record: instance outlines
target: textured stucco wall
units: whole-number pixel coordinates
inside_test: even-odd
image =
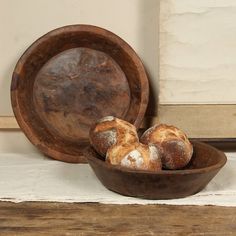
[[[160,103],[165,104],[234,104],[236,103],[236,0],[161,0],[160,29]]]

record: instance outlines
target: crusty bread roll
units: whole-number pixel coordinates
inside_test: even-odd
[[[90,130],[89,136],[91,145],[93,146],[98,153],[105,157],[107,151],[112,145],[119,144],[117,145],[123,144],[127,144],[137,142],[139,142],[139,140],[135,126],[126,121],[116,118],[112,116],[108,116],[101,119],[92,126]]]
[[[162,164],[165,169],[180,169],[186,166],[190,162],[193,152],[193,148],[187,137],[184,132],[177,128],[176,127],[163,124],[159,124],[161,125],[156,125],[150,128],[144,133],[140,139],[142,143],[147,144],[153,144],[161,150],[162,155]]]
[[[162,168],[160,153],[157,148],[153,145],[146,145],[139,143],[132,143],[134,144],[115,145],[109,148],[107,152],[106,158],[106,162],[107,162],[113,165],[119,165],[126,168],[138,170],[157,171],[161,170]]]

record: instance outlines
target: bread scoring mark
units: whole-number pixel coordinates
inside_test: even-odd
[[[98,119],[98,123],[101,123],[109,121],[114,121],[115,119],[115,117],[111,116],[107,116],[105,117],[104,117],[99,120]]]
[[[141,168],[144,162],[143,158],[141,154],[138,150],[134,150],[130,152],[121,160],[121,165],[123,166],[130,167],[134,167]]]
[[[123,143],[134,143],[139,141],[138,136],[136,132],[137,131],[132,131],[132,130],[129,132],[125,133],[125,135],[123,135],[123,139],[120,141]]]
[[[122,150],[121,147],[122,149],[122,145],[118,145],[116,142],[116,144],[112,146],[107,150],[106,157],[106,161],[107,161],[112,164],[115,165],[119,164],[120,163],[119,159],[119,155]]]
[[[116,120],[118,124],[124,128],[128,128],[128,127],[133,129],[134,127],[135,129],[134,125],[133,125],[130,123],[124,120],[117,118]]]
[[[118,132],[120,137],[120,143],[131,143],[138,142],[139,140],[136,128],[135,127],[135,126],[124,120],[123,120],[116,118]]]
[[[142,136],[142,139],[147,139],[148,138],[150,133],[151,133],[155,130],[158,125],[155,125],[145,131]]]

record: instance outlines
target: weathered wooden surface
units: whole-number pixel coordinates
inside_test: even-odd
[[[204,189],[225,164],[227,160],[226,156],[222,153],[208,145],[201,143],[193,143],[193,150],[194,150],[192,158],[189,164],[182,170],[168,170],[149,173],[146,171],[140,171],[128,170],[122,167],[124,166],[116,167],[110,165],[103,161],[101,156],[92,149],[88,149],[84,154],[90,165],[98,178],[104,186],[113,191],[126,196],[130,196],[147,199],[175,199],[193,195]]]
[[[236,208],[232,208],[208,206],[197,207],[189,206],[148,205],[113,205],[91,204],[74,204],[52,203],[21,203],[17,204],[2,202],[0,204],[0,235],[83,235],[143,235],[214,235],[236,235]]]
[[[55,136],[59,136],[65,140],[69,140],[73,142],[77,142],[82,139],[87,139],[90,126],[97,120],[102,117],[113,114],[118,117],[124,117],[129,108],[130,100],[130,93],[129,84],[125,75],[118,64],[107,54],[93,49],[79,47],[66,50],[50,59],[40,70],[35,79],[34,86],[33,99],[36,113],[44,123],[45,127],[52,132]]]
[[[18,62],[13,73],[11,87],[11,100],[14,113],[19,125],[31,142],[41,151],[48,156],[61,161],[79,163],[87,161],[82,156],[84,147],[89,144],[88,132],[91,125],[99,118],[110,115],[122,118],[139,127],[145,114],[149,95],[149,86],[146,72],[140,59],[132,48],[118,36],[102,28],[89,25],[71,25],[52,30],[30,46]]]

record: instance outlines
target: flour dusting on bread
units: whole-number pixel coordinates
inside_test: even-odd
[[[106,140],[107,144],[109,147],[117,143],[117,133],[115,129],[110,129],[112,130],[107,130],[99,133],[98,135],[102,140]]]
[[[144,162],[143,157],[139,151],[138,150],[134,150],[130,152],[121,160],[121,165],[123,166],[130,167],[134,167],[141,168]]]
[[[154,161],[160,159],[160,153],[157,148],[153,145],[149,145],[150,160]]]

